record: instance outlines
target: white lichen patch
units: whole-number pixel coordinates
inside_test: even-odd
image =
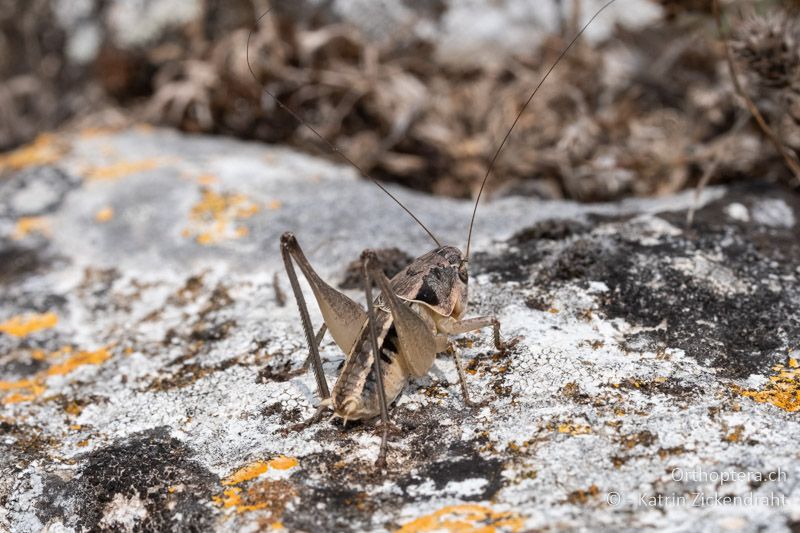
[[[107,504],[100,525],[106,527],[112,528],[118,531],[134,531],[135,525],[147,516],[147,512],[140,498],[136,495],[128,498],[119,493],[114,495],[112,501]]]
[[[746,282],[737,278],[736,274],[729,268],[721,263],[720,259],[697,254],[692,257],[677,257],[672,262],[673,268],[695,279],[699,283],[708,285],[714,291],[722,294],[743,293],[747,292],[748,286]]]
[[[795,216],[791,207],[782,199],[767,199],[758,201],[752,208],[752,217],[756,223],[771,227],[782,228],[792,228],[795,224]]]

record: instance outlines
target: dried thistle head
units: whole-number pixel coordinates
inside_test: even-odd
[[[762,87],[772,89],[791,89],[800,90],[800,23],[796,13],[791,13],[783,9],[777,9],[761,14],[751,12],[735,27],[731,45],[736,55],[755,82]]]

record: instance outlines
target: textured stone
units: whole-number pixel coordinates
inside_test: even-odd
[[[424,233],[372,185],[357,179],[351,170],[279,148],[206,137],[192,137],[144,127],[126,131],[65,134],[48,139],[62,148],[48,167],[5,168],[0,187],[0,391],[0,528],[13,531],[146,530],[251,530],[281,526],[291,530],[429,530],[459,522],[518,531],[542,528],[786,531],[800,522],[798,347],[800,343],[800,248],[796,224],[800,211],[798,196],[770,186],[706,190],[690,231],[683,226],[692,195],[589,206],[509,197],[486,202],[479,211],[471,270],[471,314],[497,314],[505,337],[522,339],[508,355],[494,352],[488,330],[463,336],[461,344],[473,397],[485,404],[473,410],[463,406],[452,360],[442,354],[427,377],[411,382],[389,413],[401,432],[391,439],[388,470],[379,474],[373,466],[380,445],[372,421],[346,425],[325,420],[299,432],[285,430],[311,414],[317,401],[313,376],[300,372],[306,351],[291,293],[282,307],[278,293],[289,293],[277,246],[281,232],[293,230],[315,266],[333,285],[344,281],[363,248],[396,248],[392,257],[420,255],[433,247]],[[392,189],[444,241],[463,247],[471,204]],[[697,495],[776,498],[772,506],[696,500]],[[327,338],[322,349],[329,383],[335,378],[343,356]],[[48,147],[42,141],[24,153],[32,165]]]

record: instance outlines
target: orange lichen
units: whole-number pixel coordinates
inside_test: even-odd
[[[257,461],[241,468],[222,481],[223,485],[236,485],[253,479],[265,473],[270,469],[279,470],[287,470],[300,464],[296,458],[280,456],[269,461]]]
[[[17,220],[14,232],[10,235],[13,240],[20,240],[34,233],[49,236],[50,234],[50,230],[49,221],[44,217],[22,217]]]
[[[287,470],[299,465],[296,458],[280,456],[269,461],[257,461],[241,468],[222,481],[223,485],[228,487],[223,490],[222,495],[213,496],[212,500],[218,505],[227,509],[233,509],[238,513],[259,510],[269,510],[274,518],[283,513],[286,503],[294,496],[296,492],[292,484],[285,480],[263,480],[249,483],[270,470]],[[245,483],[250,486],[244,487]]]
[[[271,469],[280,470],[287,470],[296,467],[299,463],[296,458],[281,456],[277,457],[277,458],[270,460],[268,464]]]
[[[218,193],[209,189],[203,189],[201,198],[191,209],[189,217],[191,225],[182,231],[182,235],[186,237],[193,237],[198,244],[205,245],[213,244],[225,239],[235,239],[247,236],[248,228],[235,222],[239,220],[247,219],[259,212],[260,208],[257,204],[249,200],[245,195],[229,193]]]
[[[86,180],[114,180],[131,174],[148,171],[157,167],[159,163],[156,159],[146,159],[137,161],[122,161],[106,166],[90,168],[85,173]]]
[[[102,348],[96,351],[85,351],[79,352],[60,363],[53,365],[45,371],[47,376],[65,375],[72,372],[77,368],[86,365],[99,365],[106,361],[110,356],[109,352],[106,348]]]
[[[79,416],[82,411],[82,407],[75,402],[71,402],[64,407],[64,411],[68,414],[75,416]]]
[[[4,322],[0,323],[0,332],[17,337],[25,337],[35,332],[52,328],[56,326],[58,322],[58,318],[55,313],[51,313],[23,315],[15,316]],[[37,358],[36,354],[33,358]]]
[[[763,390],[747,390],[734,385],[734,390],[743,396],[748,397],[760,403],[769,403],[781,409],[791,412],[800,411],[800,366],[797,360],[790,357],[785,365],[779,364],[773,367],[775,374],[769,378],[769,382]]]
[[[104,223],[108,222],[113,219],[114,215],[114,210],[110,207],[105,207],[95,212],[95,220],[100,223]]]
[[[212,497],[213,502],[225,508],[235,508],[241,505],[241,496],[240,496],[242,489],[238,487],[234,487],[223,490],[223,496],[216,496]]]
[[[282,203],[280,200],[274,199],[267,203],[267,208],[271,210],[277,210],[281,208],[282,207]]]
[[[594,483],[587,489],[579,489],[572,492],[568,495],[566,501],[574,505],[584,505],[599,494],[599,489]]]
[[[741,442],[744,429],[744,425],[735,425],[729,433],[724,436],[723,439],[728,442],[733,442],[731,443]]]
[[[446,507],[428,515],[416,519],[402,526],[396,533],[417,533],[439,531],[455,532],[492,533],[502,530],[514,532],[522,530],[524,523],[523,519],[514,513],[506,512],[496,512],[489,508],[478,504],[460,504]]]
[[[32,166],[40,166],[54,163],[62,156],[65,151],[64,146],[58,142],[56,136],[52,134],[41,134],[31,143],[6,154],[0,154],[0,170],[7,168],[14,170],[18,170]]]
[[[32,401],[40,397],[46,390],[46,381],[49,377],[66,375],[78,368],[85,365],[100,365],[109,358],[110,354],[106,347],[95,351],[83,351],[72,354],[71,348],[67,347],[52,354],[49,358],[55,359],[66,356],[63,360],[38,373],[33,377],[11,382],[0,381],[0,391],[16,391],[3,398],[2,403],[8,404]]]
[[[557,429],[559,433],[565,433],[571,435],[582,435],[591,433],[591,427],[587,425],[574,424],[570,423],[563,423],[558,425]]]
[[[247,465],[236,471],[222,482],[223,485],[235,485],[255,478],[267,472],[268,468],[269,468],[267,462],[258,461]]]
[[[232,487],[224,490],[222,496],[216,496],[212,498],[215,503],[226,509],[233,509],[239,514],[256,510],[269,511],[270,519],[274,520],[283,514],[286,504],[296,495],[296,491],[290,483],[284,480],[265,480],[256,483],[246,489],[238,487]]]
[[[242,219],[250,218],[251,217],[260,211],[260,207],[254,203],[250,203],[239,208],[236,212],[236,217]]]
[[[11,391],[20,391],[18,392],[13,392],[3,398],[2,404],[10,404],[31,401],[40,396],[46,389],[37,379],[24,379],[13,382],[0,381],[0,392]]]
[[[217,177],[213,175],[202,175],[196,178],[197,182],[201,185],[206,186],[210,186],[215,184],[219,181]]]

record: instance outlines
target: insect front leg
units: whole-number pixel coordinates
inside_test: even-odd
[[[435,337],[437,354],[448,351],[453,355],[457,371],[463,399],[465,404],[469,407],[479,407],[483,405],[482,403],[473,402],[470,397],[467,386],[466,376],[463,367],[460,350],[455,343],[450,340],[447,334],[442,333],[438,333]]]
[[[515,338],[508,342],[503,342],[500,335],[500,322],[496,317],[490,316],[484,316],[482,317],[475,317],[462,320],[456,320],[452,318],[446,318],[438,322],[437,327],[438,330],[449,335],[455,335],[465,333],[492,326],[493,330],[494,344],[499,351],[504,352],[511,348],[519,342],[519,338]]]
[[[515,345],[520,339],[516,338],[507,343],[502,341],[500,335],[500,323],[495,317],[487,316],[483,317],[476,317],[463,320],[456,320],[450,317],[439,321],[436,328],[441,332],[437,337],[437,344],[449,348],[453,355],[465,404],[470,407],[477,407],[483,404],[471,401],[469,394],[459,348],[448,339],[448,335],[455,335],[477,330],[489,326],[493,327],[495,347],[502,352],[504,352]]]
[[[452,352],[458,375],[461,390],[464,403],[469,407],[480,407],[482,403],[472,401],[470,397],[467,385],[466,377],[461,359],[460,349],[453,343],[451,343],[450,348]]]

